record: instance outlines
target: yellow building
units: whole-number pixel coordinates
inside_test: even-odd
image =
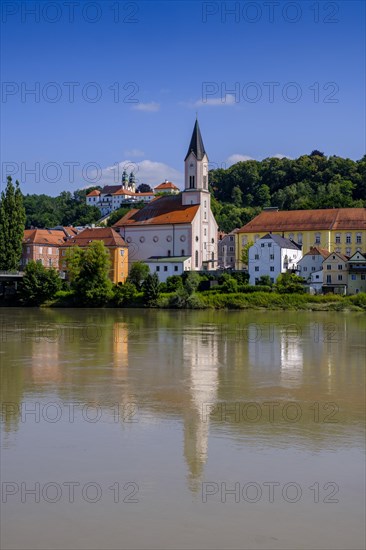
[[[240,260],[243,248],[248,242],[254,242],[268,233],[274,233],[293,240],[302,246],[303,254],[307,253],[313,245],[331,251],[349,256],[366,248],[366,208],[342,208],[310,210],[279,211],[275,208],[267,208],[247,224],[236,232],[236,247],[237,268],[242,269],[243,265]]]
[[[128,246],[120,235],[111,228],[106,228],[98,227],[96,228],[89,228],[85,229],[76,235],[72,237],[62,245],[60,247],[60,271],[67,272],[66,250],[73,246],[77,246],[84,248],[94,241],[102,241],[110,253],[111,264],[110,275],[111,281],[115,284],[120,282],[124,283],[128,275]]]

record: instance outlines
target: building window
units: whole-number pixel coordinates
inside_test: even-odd
[[[331,270],[331,266],[332,268],[331,264],[327,264],[326,268],[327,266],[327,270]]]
[[[42,254],[43,252],[43,247],[39,247],[39,253]]]
[[[274,266],[270,266],[270,271],[273,272],[274,272]]]
[[[343,275],[342,274],[338,274],[338,281],[342,281],[343,279]]]
[[[199,255],[197,249],[195,252],[195,267],[198,268],[199,261],[198,257],[199,259]]]
[[[338,264],[338,270],[342,270],[343,269],[343,265],[342,264]]]
[[[303,237],[302,233],[299,233],[297,234],[298,244],[302,244],[303,238]]]
[[[356,244],[361,244],[362,242],[362,238],[361,233],[357,233],[356,236]]]
[[[255,235],[254,241],[256,242],[260,237],[259,235]]]
[[[167,272],[168,270],[168,266],[164,266],[164,272]]]
[[[178,267],[176,264],[174,267],[174,271],[177,272],[178,271]]]
[[[274,254],[270,254],[270,260],[274,260]]]
[[[328,280],[326,282],[330,284],[331,282],[331,275],[327,275],[326,279]]]
[[[191,189],[195,188],[195,177],[194,175],[189,177],[189,188]]]
[[[120,255],[123,256],[124,256],[124,251],[125,253],[124,249],[121,249],[120,251]]]
[[[255,254],[254,258],[255,260],[259,260],[259,254]]]
[[[315,236],[315,244],[320,244],[321,242],[321,235],[320,233],[316,233]]]
[[[265,243],[261,243],[261,247],[264,248],[265,247]]]
[[[243,236],[242,239],[242,246],[245,246],[247,243],[247,236]]]
[[[198,242],[199,238],[197,235],[195,238],[196,242]]]
[[[62,250],[62,256],[65,256],[66,254],[66,250]]]
[[[181,255],[184,256],[185,255],[185,251],[183,248],[181,251]]]
[[[303,268],[304,273],[305,272],[307,271],[307,267],[305,265]]]
[[[49,267],[52,267],[52,259],[50,258],[49,257],[48,262]]]
[[[160,270],[160,266],[156,266],[156,271],[159,272]]]
[[[259,270],[259,266],[256,266],[255,269],[256,272],[260,271]]]
[[[351,244],[351,234],[349,233],[347,233],[346,238],[346,244]]]
[[[316,269],[313,265],[312,267],[312,271],[315,271]]]
[[[294,239],[294,234],[292,233],[289,234],[289,239],[292,240]]]
[[[204,232],[204,236],[207,236],[207,230],[205,227]]]
[[[353,281],[357,279],[357,278],[356,274],[352,274],[351,277],[351,278]]]
[[[171,250],[168,250],[168,257],[172,256],[171,255]]]
[[[366,275],[365,274],[361,274],[361,280],[366,280]]]
[[[30,254],[30,248],[28,245],[26,250],[27,254]]]
[[[211,259],[214,263],[215,258],[215,254],[213,251],[211,254]]]
[[[204,206],[206,209],[207,202],[206,204],[206,199],[204,202]]]
[[[230,252],[233,252],[234,251],[234,247],[230,246],[229,249]]]
[[[268,246],[269,248],[272,247],[272,243],[268,243]]]
[[[351,256],[351,248],[347,247],[346,250],[346,256]]]
[[[336,235],[335,242],[336,244],[340,244],[341,242],[341,237],[339,233],[337,234]]]

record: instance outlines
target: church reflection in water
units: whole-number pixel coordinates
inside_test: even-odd
[[[207,412],[210,405],[216,402],[219,382],[218,370],[219,366],[219,344],[214,334],[204,336],[199,333],[183,336],[183,356],[185,367],[189,368],[189,379],[190,407],[184,410],[184,454],[189,470],[189,480],[190,488],[194,491],[198,489],[201,476],[207,459],[210,416]]]

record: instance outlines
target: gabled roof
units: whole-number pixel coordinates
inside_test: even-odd
[[[114,191],[113,195],[122,195],[135,196],[136,193],[132,191],[125,189],[119,188],[115,193]]]
[[[170,195],[160,197],[155,199],[139,210],[130,211],[115,224],[114,227],[130,226],[133,225],[138,226],[151,225],[180,224],[191,223],[199,209],[199,205],[182,205],[182,199],[181,195]]]
[[[310,247],[310,249],[307,253],[303,255],[303,259],[306,256],[312,256],[319,255],[323,257],[324,258],[328,257],[330,253],[328,250],[320,247],[318,247],[314,246],[316,247]]]
[[[191,139],[187,154],[185,160],[187,159],[191,152],[196,156],[197,160],[202,160],[205,154],[206,154],[198,122],[198,120],[196,120]]]
[[[349,260],[349,257],[337,252],[331,252],[324,260],[324,262],[330,258],[330,256],[336,255],[334,256],[336,256],[343,261],[346,262]]]
[[[337,209],[302,210],[282,211],[263,211],[257,216],[239,230],[239,233],[256,233],[300,231],[333,230],[366,230],[366,208],[341,208]]]
[[[281,235],[271,234],[267,234],[260,239],[258,240],[267,239],[272,239],[276,244],[282,248],[301,250],[301,246],[289,239],[279,236]]]
[[[64,232],[60,230],[40,229],[27,229],[29,230],[24,230],[23,241],[24,244],[54,245],[59,245],[64,244],[66,237]]]
[[[349,257],[349,261],[353,261],[355,256],[358,254],[362,255],[361,256],[361,259],[355,261],[366,261],[366,253],[363,253],[359,251],[357,251]]]
[[[99,196],[101,192],[98,190],[96,189],[92,191],[86,195],[86,197],[97,196]]]
[[[96,228],[86,228],[76,235],[72,237],[62,244],[65,246],[78,246],[82,247],[87,246],[93,241],[103,241],[106,247],[127,247],[126,243],[120,235],[110,227],[106,228],[98,227]]]
[[[101,194],[113,194],[120,190],[122,187],[122,185],[120,184],[118,185],[108,185],[104,186],[102,190],[101,189]]]
[[[172,189],[179,190],[179,188],[173,184],[173,183],[169,181],[165,181],[154,188],[155,190],[159,190]]]

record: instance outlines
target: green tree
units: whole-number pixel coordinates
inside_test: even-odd
[[[113,287],[113,299],[116,305],[120,307],[131,303],[135,299],[137,295],[137,291],[135,285],[128,282],[123,283],[125,284],[119,283]]]
[[[249,251],[250,247],[254,245],[253,241],[249,241],[247,244],[242,247],[241,255],[240,257],[240,261],[243,265],[247,266],[248,265],[249,257]]]
[[[239,207],[242,206],[243,194],[239,186],[235,186],[232,191],[231,197],[234,204],[234,205]]]
[[[272,286],[271,279],[269,275],[261,275],[258,279],[256,285],[268,286]]]
[[[137,261],[132,264],[130,270],[128,280],[130,283],[134,284],[136,288],[140,291],[142,287],[142,284],[148,275],[149,273],[149,266],[145,263],[141,261]]]
[[[189,295],[193,294],[198,288],[200,281],[200,277],[198,273],[194,271],[190,271],[187,276],[184,283],[184,288],[188,294]]]
[[[181,276],[179,275],[172,275],[167,278],[166,283],[166,291],[169,292],[175,292],[179,289],[183,289],[183,281]]]
[[[233,293],[238,292],[238,283],[236,279],[229,275],[229,274],[226,273],[221,276],[220,280],[221,288],[222,292],[227,293]]]
[[[160,290],[159,291],[160,284],[159,279],[157,273],[150,274],[150,272],[146,277],[143,283],[143,290],[144,300],[147,306],[152,306],[156,305],[157,299],[159,298]]]
[[[37,306],[54,297],[57,291],[60,290],[62,282],[57,271],[53,268],[45,268],[40,262],[36,262],[32,260],[27,265],[25,269],[25,273],[20,286],[20,292],[22,300],[25,304],[30,305]]]
[[[303,283],[304,283],[303,279],[295,274],[294,273],[286,272],[287,273],[280,274],[277,278],[274,288],[275,291],[281,294],[292,293],[304,293],[305,291]]]
[[[26,216],[23,204],[23,197],[17,180],[14,188],[10,175],[7,179],[7,185],[5,191],[1,192],[0,205],[0,270],[15,270],[19,268],[22,251],[22,244],[24,233]]]
[[[85,248],[73,247],[67,251],[66,258],[71,287],[80,303],[84,305],[98,306],[103,305],[112,297],[112,283],[109,277],[110,265],[110,255],[108,250],[102,241],[93,241],[90,245]]]

